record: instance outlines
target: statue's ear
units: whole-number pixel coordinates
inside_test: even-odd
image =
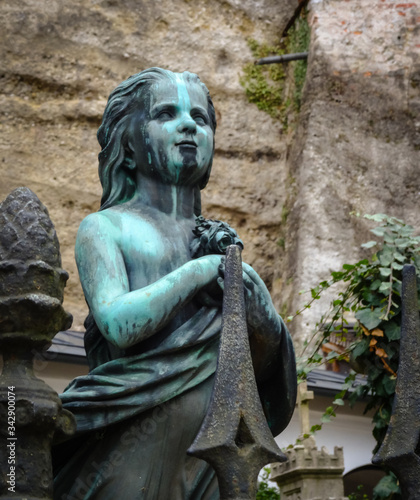
[[[133,170],[137,167],[136,166],[134,159],[133,161],[133,158],[126,156],[124,159],[124,164],[128,169]]]
[[[134,148],[131,137],[130,137],[125,141],[124,146],[124,165],[128,168],[132,170],[134,169],[136,165],[134,159]]]
[[[125,147],[126,153],[127,151],[132,158],[134,151],[134,147],[132,142],[132,138],[129,138],[126,142]]]

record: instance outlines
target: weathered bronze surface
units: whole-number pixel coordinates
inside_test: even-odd
[[[243,286],[241,252],[239,246],[233,245],[227,249],[223,304],[223,321],[217,369],[211,402],[198,436],[188,451],[192,455],[205,460],[211,464],[217,473],[221,500],[234,499],[255,499],[257,486],[257,476],[262,467],[271,462],[286,461],[287,457],[281,452],[274,440],[266,421],[259,397],[250,353]]]
[[[223,255],[229,243],[241,244],[236,232],[226,224],[201,218],[201,193],[209,178],[214,153],[215,111],[207,89],[194,74],[188,73],[177,74],[157,68],[151,68],[131,77],[116,88],[110,96],[98,134],[102,150],[99,156],[99,174],[103,189],[102,204],[99,212],[88,216],[81,224],[76,242],[76,257],[81,281],[90,312],[86,325],[85,343],[91,373],[73,381],[61,397],[65,407],[73,412],[77,421],[77,438],[57,449],[56,461],[55,499],[76,498],[103,500],[120,497],[122,489],[126,498],[155,500],[218,499],[219,493],[214,470],[204,461],[188,455],[187,450],[197,435],[209,404],[215,376],[221,331],[224,278]],[[296,393],[296,373],[291,339],[271,300],[268,290],[256,272],[244,262],[242,270],[245,299],[245,314],[259,395],[272,432],[278,434],[288,423],[294,408]],[[255,436],[261,414],[254,422],[244,415],[237,438],[237,445]],[[265,457],[279,460],[265,437],[263,443]],[[242,358],[230,358],[237,371],[242,370]]]
[[[71,316],[62,309],[63,291],[68,275],[62,268],[57,236],[46,209],[28,188],[19,188],[12,192],[0,206],[0,351],[3,357],[3,369],[0,379],[0,499],[23,498],[30,500],[52,499],[52,478],[51,449],[53,438],[57,441],[67,438],[75,432],[75,421],[70,412],[63,410],[59,397],[51,388],[35,376],[33,369],[33,359],[36,354],[49,346],[52,338],[60,330],[67,329],[71,324]]]
[[[420,326],[416,268],[411,265],[405,265],[403,271],[402,300],[402,317],[400,349],[400,357],[395,396],[390,424],[384,441],[380,449],[373,459],[373,463],[386,465],[398,476],[404,500],[420,500]]]

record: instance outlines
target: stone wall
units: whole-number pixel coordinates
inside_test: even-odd
[[[209,217],[225,219],[237,228],[246,245],[244,258],[256,267],[270,286],[281,249],[276,245],[281,223],[281,210],[286,198],[284,188],[286,147],[281,135],[282,127],[247,101],[239,80],[242,66],[253,59],[247,44],[247,38],[274,41],[294,11],[296,0],[284,0],[280,6],[275,0],[165,0],[157,2],[142,0],[71,0],[23,1],[3,0],[0,9],[1,48],[0,93],[0,156],[1,172],[0,199],[4,198],[13,188],[24,185],[33,189],[48,208],[60,239],[64,266],[70,273],[65,306],[76,316],[73,328],[81,329],[86,310],[78,279],[73,250],[77,228],[84,217],[98,208],[101,191],[97,175],[97,155],[99,151],[96,135],[107,97],[112,89],[125,78],[151,66],[158,66],[177,71],[189,70],[197,73],[208,86],[215,102],[219,124],[216,137],[216,153],[212,180],[203,195],[203,212]]]
[[[216,136],[216,153],[212,179],[203,194],[203,214],[228,221],[237,229],[247,246],[243,256],[265,279],[280,310],[293,312],[304,299],[297,292],[311,286],[347,261],[361,256],[359,244],[368,238],[368,224],[349,216],[349,212],[384,212],[402,217],[420,228],[419,123],[420,98],[419,33],[420,10],[416,3],[400,3],[388,0],[310,0],[309,11],[312,34],[307,77],[299,123],[295,131],[284,132],[280,124],[248,102],[238,80],[243,66],[252,59],[246,40],[250,38],[271,43],[277,39],[296,8],[297,0],[164,0],[158,3],[147,0],[74,0],[23,1],[3,0],[1,5],[0,136],[1,169],[0,198],[19,185],[32,188],[48,207],[62,246],[63,265],[70,273],[65,305],[75,316],[75,328],[80,328],[86,311],[74,261],[73,248],[78,224],[89,213],[98,209],[101,191],[97,175],[97,131],[108,94],[123,78],[153,65],[179,71],[188,70],[198,73],[210,90],[215,102],[219,124]],[[319,307],[290,325],[297,338],[308,334]],[[285,251],[277,242],[286,235]]]
[[[343,263],[363,258],[369,253],[360,249],[360,244],[371,239],[368,229],[375,226],[348,214],[353,211],[363,213],[386,213],[400,218],[420,229],[420,114],[420,4],[377,0],[310,0],[311,46],[303,105],[298,129],[288,163],[293,184],[286,242],[287,262],[283,269],[283,298],[289,297],[289,310],[294,312],[309,296],[299,297],[298,291],[307,289],[329,276],[330,270],[339,270]],[[321,301],[292,324],[293,331],[301,338],[308,337],[314,323],[326,305]]]

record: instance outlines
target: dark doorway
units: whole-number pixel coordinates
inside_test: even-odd
[[[363,499],[363,495],[366,494],[370,500],[372,499],[373,493],[373,489],[381,478],[385,476],[385,472],[379,467],[370,464],[368,465],[362,466],[352,470],[344,475],[343,481],[344,483],[344,492],[345,496],[352,494],[358,494],[358,498]]]

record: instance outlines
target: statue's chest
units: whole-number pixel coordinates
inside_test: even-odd
[[[190,245],[192,238],[192,230],[184,225],[175,223],[170,226],[161,227],[156,224],[147,223],[143,222],[138,224],[133,224],[126,228],[123,235],[122,248],[131,290],[146,286],[156,281],[191,260]]]

